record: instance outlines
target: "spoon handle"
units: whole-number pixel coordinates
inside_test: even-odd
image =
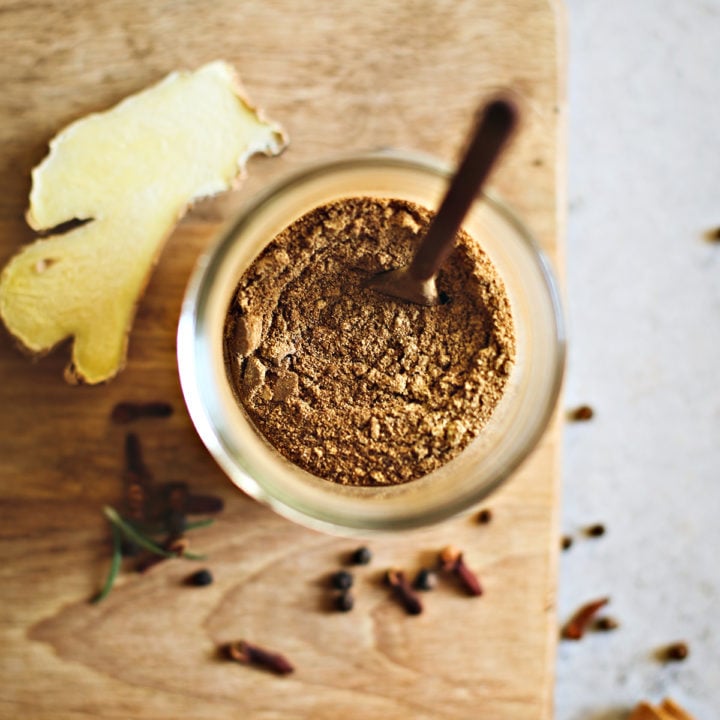
[[[428,280],[436,274],[453,249],[456,234],[465,216],[517,124],[518,112],[516,104],[505,95],[490,101],[484,108],[481,116],[476,125],[464,155],[439,208],[409,267],[409,275],[420,280]]]

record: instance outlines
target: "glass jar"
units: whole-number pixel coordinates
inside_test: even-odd
[[[317,530],[345,534],[406,529],[436,523],[472,508],[507,479],[538,442],[550,419],[559,394],[564,366],[565,342],[559,295],[549,262],[520,220],[499,200],[487,194],[479,196],[462,226],[479,243],[502,277],[510,301],[516,332],[516,359],[502,398],[484,429],[458,456],[428,475],[404,484],[379,487],[347,487],[312,475],[282,457],[255,428],[235,398],[224,364],[223,331],[227,313],[241,275],[270,241],[288,225],[317,206],[345,197],[364,196],[403,199],[431,209],[438,207],[449,181],[449,170],[430,157],[393,151],[382,151],[328,161],[293,174],[251,201],[198,263],[189,283],[179,321],[177,349],[180,378],[187,407],[196,429],[208,450],[237,487],[287,518]]]

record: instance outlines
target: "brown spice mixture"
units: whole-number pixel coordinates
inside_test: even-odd
[[[435,307],[425,307],[389,298],[363,287],[370,275],[408,263],[433,214],[410,202],[392,199],[349,198],[316,208],[280,233],[251,265],[241,279],[225,325],[225,362],[238,399],[258,429],[282,455],[314,475],[345,485],[383,485],[404,483],[429,473],[459,454],[485,425],[501,397],[515,356],[515,341],[509,303],[503,285],[489,259],[467,234],[459,232],[457,245],[438,277],[438,288],[447,302]]]

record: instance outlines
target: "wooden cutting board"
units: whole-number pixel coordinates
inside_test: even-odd
[[[0,339],[1,646],[0,717],[58,718],[358,718],[443,718],[542,719],[550,718],[556,629],[555,606],[559,435],[557,422],[511,482],[487,502],[495,515],[488,526],[467,517],[430,530],[370,541],[375,560],[356,572],[356,609],[350,614],[330,613],[327,576],[358,543],[321,535],[290,524],[237,492],[214,464],[193,431],[181,398],[175,363],[175,331],[184,287],[194,262],[226,218],[254,192],[298,165],[342,151],[391,146],[426,151],[452,161],[478,100],[491,89],[510,85],[525,97],[529,111],[525,127],[493,183],[496,190],[521,212],[558,267],[562,265],[564,190],[563,16],[557,0],[470,0],[382,2],[147,2],[143,0],[0,3],[0,264],[33,236],[24,221],[32,167],[45,155],[49,138],[69,121],[112,104],[179,67],[193,68],[218,57],[235,63],[252,98],[288,129],[292,146],[280,159],[253,159],[243,188],[197,207],[173,234],[141,304],[132,334],[127,369],[106,387],[68,387],[61,378],[68,346],[34,363],[18,352],[5,331]],[[205,552],[217,582],[206,588],[187,588],[182,581],[199,564],[173,559],[142,575],[125,570],[111,596],[99,606],[87,603],[102,582],[109,563],[108,531],[100,507],[121,502],[124,428],[110,423],[110,410],[119,400],[169,400],[176,412],[168,420],[143,420],[134,425],[156,480],[186,480],[195,489],[223,496],[227,507],[213,527],[193,532],[194,549]],[[448,542],[462,547],[487,588],[484,597],[471,600],[446,583],[426,598],[426,613],[409,618],[389,597],[377,579],[389,565],[415,570]],[[243,637],[286,653],[298,668],[284,679],[217,659],[217,645]]]

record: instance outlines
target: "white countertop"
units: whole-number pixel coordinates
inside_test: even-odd
[[[564,450],[563,531],[576,537],[574,545],[562,555],[558,613],[562,621],[587,600],[610,595],[608,611],[622,626],[612,633],[592,633],[576,643],[562,642],[558,653],[556,720],[622,720],[636,701],[671,696],[700,720],[720,718],[720,243],[705,240],[704,233],[720,226],[720,0],[567,0],[569,28],[569,216],[567,246],[567,314],[570,340],[565,400],[567,407],[587,403],[596,410],[591,422],[567,424]],[[656,651],[676,639],[689,643],[688,660],[669,664],[655,658]],[[584,540],[580,529],[597,521],[607,525],[606,536]]]

